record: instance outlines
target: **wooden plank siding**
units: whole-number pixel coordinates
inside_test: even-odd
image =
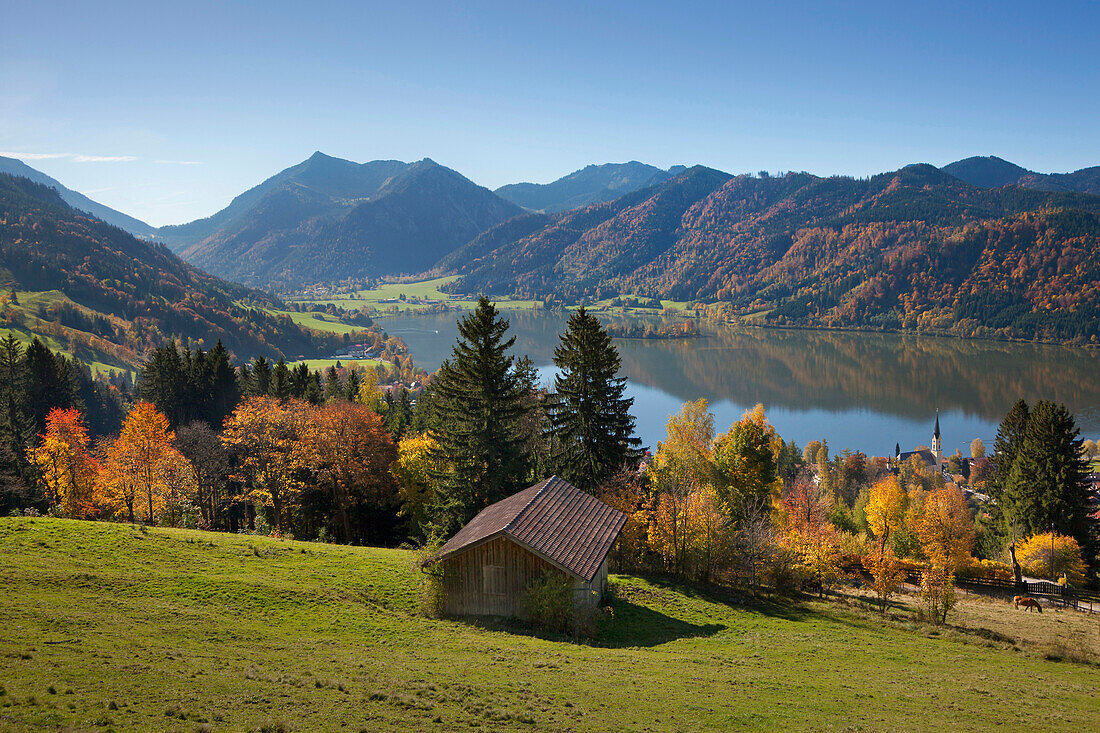
[[[505,536],[500,535],[442,560],[443,570],[444,614],[454,616],[490,616],[523,618],[522,598],[529,584],[549,573],[564,574],[560,569]],[[607,582],[607,562],[606,557],[591,582],[574,579],[574,600],[577,605],[595,606],[603,596]]]

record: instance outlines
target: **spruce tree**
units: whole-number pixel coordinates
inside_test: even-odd
[[[430,509],[434,535],[449,536],[485,507],[519,490],[529,478],[529,458],[524,450],[525,436],[523,425],[526,409],[524,389],[515,369],[514,358],[507,353],[514,344],[514,337],[505,339],[509,325],[486,298],[482,296],[475,311],[458,322],[459,337],[454,347],[452,357],[441,365],[433,382],[432,402],[435,414],[430,432],[438,445],[433,452],[433,482],[436,486],[435,499]]]
[[[635,421],[630,412],[634,399],[625,397],[626,378],[617,375],[622,361],[608,334],[597,319],[581,307],[571,316],[554,352],[554,363],[560,371],[556,378],[549,419],[553,448],[553,465],[556,473],[582,490],[593,494],[602,483],[628,465],[637,463],[641,441],[634,434]]]
[[[995,441],[994,452],[990,459],[992,470],[986,486],[986,493],[991,497],[1006,521],[1013,522],[1012,507],[1005,505],[1004,489],[1023,440],[1030,413],[1027,403],[1021,399],[1010,408],[999,426]]]
[[[1088,467],[1081,454],[1082,443],[1073,417],[1064,406],[1048,401],[1039,401],[1032,409],[1016,455],[1004,487],[1004,498],[1014,509],[1018,521],[1028,535],[1051,531],[1076,538],[1082,547],[1093,549],[1088,496],[1085,483]]]
[[[324,389],[324,396],[326,401],[339,399],[343,394],[343,386],[340,381],[336,366],[330,365],[326,371],[326,379]]]
[[[285,401],[292,396],[292,389],[291,372],[284,359],[280,359],[275,365],[272,372],[270,388],[270,394],[281,401]]]
[[[22,507],[29,498],[28,484],[31,477],[30,468],[26,458],[26,451],[33,441],[32,420],[26,408],[26,387],[28,380],[27,369],[22,346],[10,332],[0,341],[0,510],[5,515],[13,508]]]
[[[250,396],[263,396],[271,394],[271,390],[272,368],[269,362],[262,356],[257,356],[253,363],[248,391]]]

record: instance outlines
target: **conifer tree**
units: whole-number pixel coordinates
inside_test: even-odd
[[[629,413],[634,400],[625,396],[626,378],[618,376],[621,360],[611,338],[598,320],[581,307],[570,318],[554,354],[554,363],[560,371],[556,378],[549,419],[554,455],[552,461],[555,472],[582,490],[594,493],[601,484],[628,465],[638,462],[641,441],[634,434],[635,420]]]
[[[253,363],[248,391],[249,396],[265,396],[271,394],[271,389],[272,369],[270,364],[263,356],[257,356]]]
[[[527,410],[523,386],[516,372],[514,358],[506,353],[514,346],[515,337],[505,339],[509,326],[486,297],[481,297],[475,311],[460,320],[458,326],[459,336],[450,359],[442,364],[434,381],[433,405],[437,416],[430,432],[437,445],[433,449],[433,479],[437,489],[431,513],[434,534],[449,536],[486,506],[516,492],[529,477],[529,458],[524,450],[525,436],[522,424]]]
[[[28,379],[23,348],[10,332],[0,342],[0,510],[5,515],[13,508],[22,505],[29,497],[28,486],[30,482],[26,452],[34,437],[31,419],[26,409],[26,390]]]
[[[285,361],[281,358],[275,365],[272,371],[270,387],[270,394],[280,400],[287,400],[291,395],[292,387],[290,370]]]
[[[1050,532],[1052,526],[1060,534],[1071,536],[1088,549],[1087,553],[1090,558],[1094,547],[1085,478],[1088,472],[1087,464],[1081,455],[1082,442],[1073,417],[1064,406],[1046,400],[1036,403],[1028,418],[1018,450],[1004,486],[1003,495],[1006,502],[1014,508],[1016,517],[1028,535]]]
[[[324,396],[326,400],[332,400],[340,398],[343,394],[343,387],[340,381],[336,366],[330,365],[326,371],[326,377],[324,389]]]
[[[992,472],[986,486],[986,493],[994,500],[992,504],[1001,515],[1003,520],[1011,527],[1016,522],[1012,506],[1007,503],[1004,494],[1006,484],[1023,440],[1030,412],[1027,403],[1021,398],[1009,410],[999,426],[994,446],[994,452],[991,458]]]

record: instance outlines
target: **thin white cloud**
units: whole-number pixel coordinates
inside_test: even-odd
[[[131,162],[139,159],[135,156],[106,156],[84,155],[75,155],[73,158],[74,162],[83,163],[118,162]]]
[[[84,163],[131,162],[140,159],[135,156],[104,156],[68,153],[32,153],[0,151],[0,156],[26,160],[70,159],[75,162]]]
[[[198,161],[190,161],[168,160],[156,160],[152,161],[156,164],[177,165],[199,165],[202,164]]]
[[[42,160],[74,157],[72,153],[27,153],[0,151],[0,156],[20,159],[25,160]]]

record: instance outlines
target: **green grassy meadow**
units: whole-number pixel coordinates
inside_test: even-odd
[[[331,298],[291,298],[296,301],[323,304],[333,304],[340,308],[356,310],[365,306],[382,311],[396,310],[401,313],[411,313],[431,309],[434,305],[418,302],[408,302],[413,299],[443,301],[452,308],[473,309],[477,303],[476,298],[460,299],[451,299],[449,294],[442,292],[439,288],[455,280],[458,276],[448,276],[420,281],[382,283],[378,288],[360,290],[346,296]],[[508,310],[537,308],[541,306],[540,301],[528,300],[514,300],[505,296],[494,300],[498,308]],[[406,301],[392,302],[382,302],[388,300],[399,299],[402,294],[406,297]]]
[[[724,730],[728,729],[981,730],[1003,725],[1018,729],[1090,731],[1100,722],[1100,669],[1096,665],[1049,661],[1008,641],[956,634],[946,637],[888,622],[842,603],[770,603],[742,606],[677,586],[620,576],[613,616],[605,616],[598,642],[539,637],[521,630],[421,617],[411,552],[337,546],[256,537],[47,519],[0,519],[0,728],[8,730],[431,730]]]

